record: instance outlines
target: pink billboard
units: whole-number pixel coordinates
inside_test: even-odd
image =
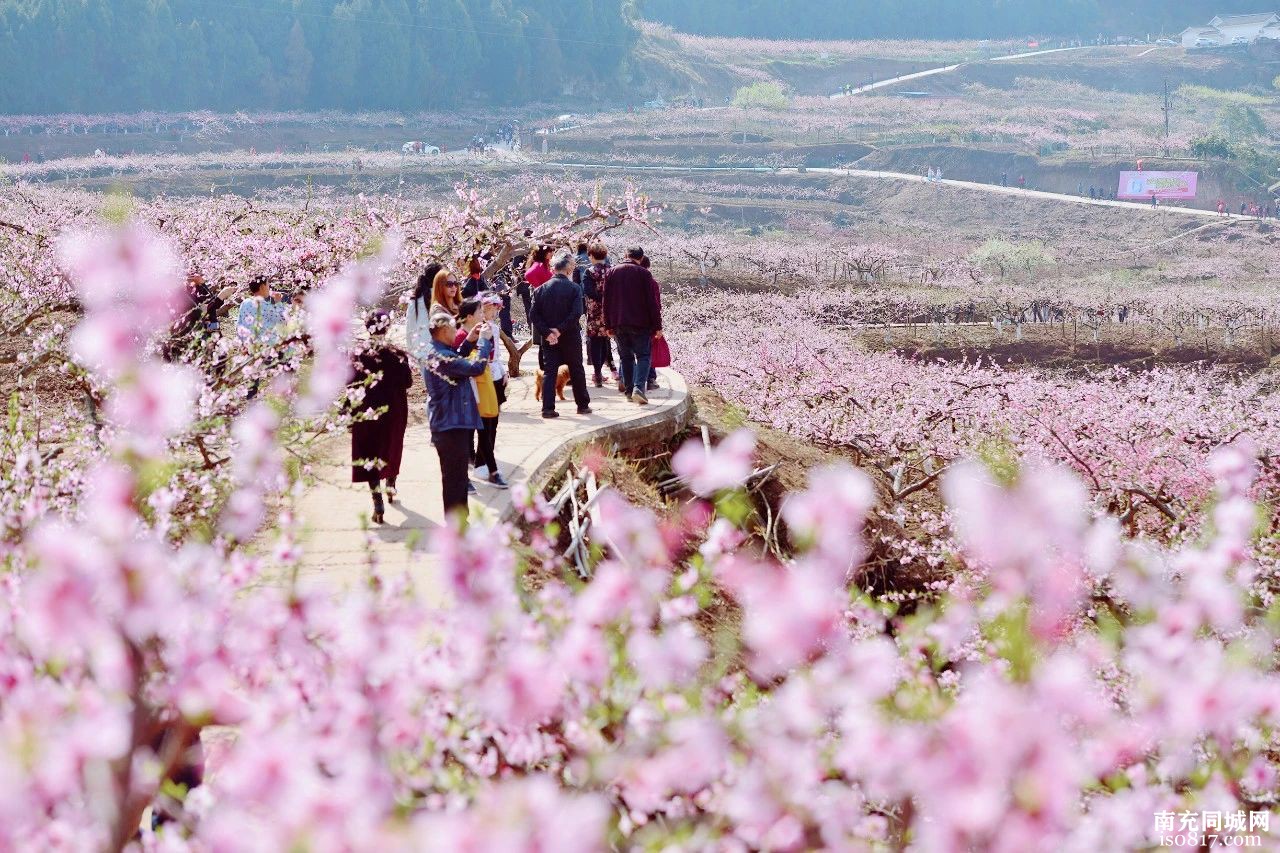
[[[1117,199],[1149,200],[1153,194],[1160,199],[1195,199],[1197,190],[1198,172],[1178,172],[1156,171],[1149,172],[1123,171],[1120,175]]]

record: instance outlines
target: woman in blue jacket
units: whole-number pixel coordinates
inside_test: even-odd
[[[455,317],[442,307],[431,310],[428,322],[432,341],[420,362],[429,395],[428,416],[432,439],[440,461],[444,512],[449,515],[460,511],[465,520],[467,508],[469,458],[474,432],[483,426],[471,380],[487,370],[493,344],[491,331],[487,323],[478,323],[458,348],[453,347],[456,334]],[[478,350],[479,357],[474,359],[467,357]]]

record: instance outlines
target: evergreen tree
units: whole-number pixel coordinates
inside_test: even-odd
[[[314,58],[307,45],[306,35],[300,22],[295,19],[288,36],[284,51],[284,65],[282,77],[281,105],[286,108],[299,109],[306,105],[310,89]]]

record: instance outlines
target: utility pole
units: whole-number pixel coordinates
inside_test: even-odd
[[[1164,134],[1167,143],[1170,133],[1170,119],[1172,108],[1172,97],[1170,92],[1168,80],[1166,78],[1163,83],[1163,90],[1164,92],[1163,101],[1164,123],[1165,121]]]
[[[1162,110],[1164,114],[1164,142],[1165,156],[1169,157],[1169,147],[1170,125],[1172,108],[1172,96],[1167,78],[1163,82],[1163,101]]]

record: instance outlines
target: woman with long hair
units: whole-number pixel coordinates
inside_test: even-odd
[[[423,272],[417,279],[406,313],[406,345],[410,353],[417,359],[424,358],[431,346],[431,332],[428,324],[434,281],[437,275],[443,268],[442,264],[434,262],[425,267]]]
[[[432,335],[429,323],[429,316],[438,308],[456,317],[461,302],[459,283],[443,265],[432,264],[419,279],[414,298],[407,310],[406,342],[409,353],[418,359],[425,358],[432,348]],[[433,274],[429,286],[423,283],[428,271]]]
[[[456,317],[462,302],[460,282],[446,269],[441,269],[435,276],[432,287],[432,307],[439,306],[443,307]]]
[[[408,418],[407,392],[413,381],[408,354],[387,342],[386,334],[390,326],[390,316],[379,310],[365,321],[370,337],[370,346],[354,357],[352,386],[364,388],[364,398],[352,410],[359,417],[351,426],[352,483],[368,483],[373,503],[373,524],[384,524],[384,496],[393,503],[396,499],[396,483],[401,464]]]

